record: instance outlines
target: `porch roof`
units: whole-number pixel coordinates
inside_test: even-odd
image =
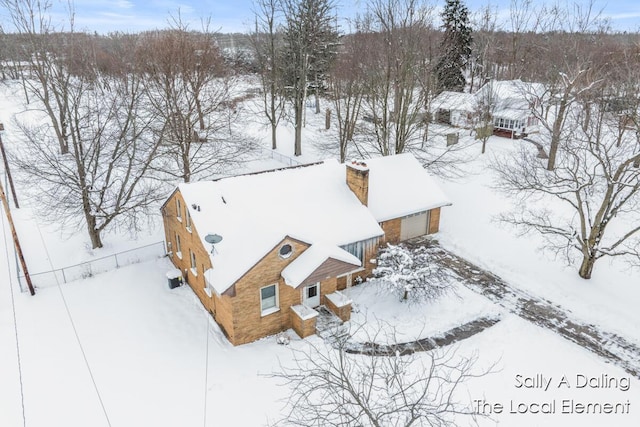
[[[361,264],[360,260],[346,251],[336,246],[321,244],[313,244],[294,261],[285,268],[281,273],[286,284],[294,288],[304,285],[315,283],[330,277],[334,277],[349,273],[360,268]]]

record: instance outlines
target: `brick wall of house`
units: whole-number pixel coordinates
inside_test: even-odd
[[[301,319],[298,315],[293,309],[289,308],[288,310],[290,314],[291,320],[291,326],[294,330],[301,338],[305,338],[316,333],[316,316],[308,319]]]
[[[354,280],[358,277],[363,280],[370,276],[371,276],[373,270],[376,266],[377,253],[378,251],[379,245],[375,245],[365,251],[364,262],[364,269],[360,272],[353,275]]]
[[[428,234],[432,234],[438,232],[439,230],[440,213],[441,209],[440,207],[430,210],[428,233]]]
[[[204,271],[211,268],[211,262],[209,257],[209,253],[205,248],[193,224],[192,223],[190,229],[187,228],[187,207],[180,192],[176,191],[163,208],[163,217],[165,225],[165,236],[170,255],[170,258],[173,263],[182,273],[184,278],[198,296],[207,310],[212,312],[213,310],[211,299],[204,291],[206,284],[204,278]],[[195,254],[196,262],[196,269],[192,271],[191,266],[190,251]],[[181,256],[178,255],[177,248],[176,235],[180,236],[180,248]],[[180,201],[181,211],[179,220],[177,209],[176,199]]]
[[[226,334],[232,341],[233,329],[233,314],[231,298],[225,295],[219,296],[213,293],[211,297],[205,292],[206,284],[203,272],[212,267],[209,250],[205,248],[194,225],[191,223],[191,233],[187,228],[186,216],[188,208],[180,192],[176,191],[167,202],[163,208],[163,219],[168,252],[172,263],[182,272],[183,277],[196,294],[206,310],[210,312]],[[196,254],[196,275],[191,270],[190,250]],[[177,245],[176,240],[176,234],[180,236],[182,258],[178,256],[176,252]],[[178,217],[176,199],[180,199],[181,211],[181,221]]]
[[[349,321],[350,319],[352,309],[351,304],[347,304],[339,307],[332,303],[330,299],[326,298],[325,303],[326,307],[331,311],[344,322]]]
[[[346,166],[346,181],[348,186],[364,206],[368,206],[369,171],[366,166],[358,165],[351,165],[347,163]]]
[[[232,298],[233,310],[233,338],[229,338],[234,345],[251,342],[263,337],[291,328],[290,306],[301,303],[301,289],[294,289],[285,283],[281,276],[282,270],[293,261],[309,246],[305,243],[292,239],[287,238],[275,247],[241,278],[235,284],[236,296]],[[265,286],[278,283],[279,311],[262,317],[261,309],[260,289]],[[290,244],[294,250],[290,258],[282,259],[279,255],[279,251],[283,244]]]
[[[320,282],[321,304],[326,305],[327,302],[326,295],[335,292],[337,289],[337,278],[330,278]]]
[[[401,219],[397,218],[386,221],[379,223],[385,234],[384,238],[382,242],[382,246],[386,246],[386,243],[393,244],[399,243],[401,234]]]

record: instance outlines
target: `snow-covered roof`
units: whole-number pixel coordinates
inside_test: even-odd
[[[201,182],[180,184],[179,189],[204,247],[212,248],[203,238],[208,234],[219,234],[222,239],[211,256],[212,268],[205,272],[205,277],[218,294],[223,293],[288,236],[309,244],[309,248],[283,271],[283,276],[290,286],[296,286],[329,257],[359,267],[360,261],[343,250],[339,246],[379,237],[384,234],[378,222],[415,213],[450,204],[438,186],[411,153],[366,160],[369,171],[368,207],[363,205],[347,185],[345,165],[332,160],[312,165]]]
[[[468,93],[444,91],[438,95],[432,100],[431,105],[432,112],[440,109],[445,110],[452,110],[472,112],[476,110],[476,101],[474,95]]]
[[[435,181],[412,154],[406,153],[397,155],[370,159],[366,162],[369,167],[369,209],[378,222],[405,216],[442,206],[451,205],[450,201]]]
[[[494,104],[496,109],[529,109],[532,102],[541,98],[544,93],[545,88],[543,84],[539,83],[524,82],[518,79],[515,80],[489,81],[476,92],[475,97],[478,102],[481,102],[489,100]]]
[[[227,290],[265,255],[286,237],[290,236],[310,244],[323,244],[331,246],[339,246],[373,238],[383,235],[383,231],[369,211],[357,198],[347,185],[345,166],[335,161],[326,161],[321,164],[229,178],[213,181],[180,184],[179,189],[185,201],[194,225],[205,248],[212,246],[203,239],[208,233],[221,235],[224,239],[215,245],[215,253],[211,255],[213,268],[204,274],[219,295]],[[191,205],[200,206],[199,211]]]
[[[524,120],[531,115],[531,111],[529,110],[514,108],[506,108],[494,111],[492,115],[493,115],[494,119],[499,118],[515,120]]]
[[[339,247],[319,243],[314,244],[305,251],[282,271],[281,276],[285,279],[285,283],[291,287],[296,288],[319,267],[328,259],[331,258],[353,265],[353,269],[360,267],[361,263],[359,259]]]

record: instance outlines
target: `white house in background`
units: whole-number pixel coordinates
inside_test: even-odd
[[[451,125],[456,127],[467,128],[472,128],[474,124],[474,118],[477,106],[474,94],[459,92],[444,91],[431,101],[431,113],[436,123],[442,123]]]
[[[534,112],[534,108],[539,107],[545,89],[544,84],[524,82],[518,79],[503,81],[489,81],[474,94],[476,102],[480,105],[489,103],[489,110],[493,118],[494,134],[515,138],[519,138],[539,131],[539,121]]]
[[[170,259],[233,344],[243,344],[292,328],[302,337],[315,333],[315,307],[323,304],[345,321],[350,315],[350,301],[339,292],[360,277],[367,276],[373,269],[378,246],[438,231],[441,207],[451,204],[435,182],[410,153],[345,164],[331,161],[210,181],[180,184],[162,206],[166,242]]]
[[[449,92],[443,92],[434,98],[431,104],[431,113],[434,121],[464,128],[471,128],[475,126],[475,119],[483,108],[487,108],[493,118],[494,134],[514,138],[520,138],[539,131],[539,121],[534,112],[534,108],[539,107],[545,88],[541,83],[529,83],[518,80],[489,81],[473,94]]]

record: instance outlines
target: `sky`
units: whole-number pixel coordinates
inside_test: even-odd
[[[74,0],[76,29],[104,34],[114,31],[134,32],[168,27],[171,16],[177,16],[179,11],[182,21],[188,23],[190,28],[197,29],[201,28],[203,20],[210,18],[210,30],[225,32],[246,32],[250,30],[253,19],[253,0]],[[610,18],[613,29],[620,31],[640,31],[640,2],[636,0],[594,0],[594,10],[602,10],[603,16]],[[467,0],[466,3],[471,13],[490,3],[500,17],[508,18],[511,0]],[[360,0],[337,0],[339,17],[354,16],[357,11],[361,10],[366,1]],[[67,1],[52,0],[55,19],[60,19],[66,15],[65,10]],[[9,20],[5,11],[0,11],[3,27],[9,29]],[[584,7],[591,0],[558,0],[572,4],[577,3]],[[439,8],[443,6],[445,0],[431,0],[431,4]],[[533,4],[542,4],[542,0],[531,0]]]

